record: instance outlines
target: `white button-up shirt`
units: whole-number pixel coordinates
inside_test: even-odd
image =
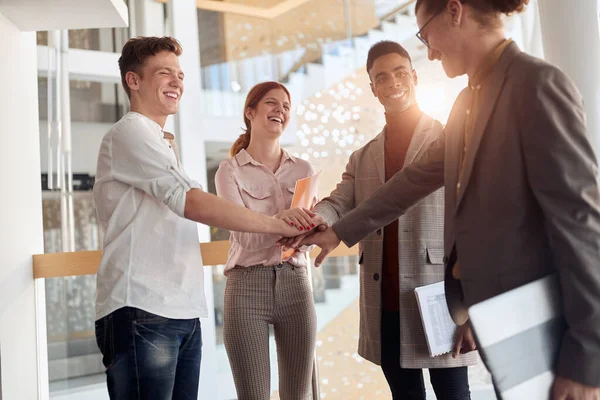
[[[157,315],[174,319],[187,319],[207,316],[207,306],[204,292],[203,271],[196,223],[184,218],[186,192],[193,188],[200,188],[199,184],[188,177],[181,167],[170,141],[164,138],[164,132],[157,123],[139,113],[129,112],[104,136],[99,152],[94,193],[98,219],[104,234],[102,259],[97,276],[96,320],[124,306],[136,307]]]

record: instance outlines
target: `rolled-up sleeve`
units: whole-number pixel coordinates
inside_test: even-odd
[[[169,152],[172,151],[162,139],[147,130],[142,125],[131,122],[112,134],[110,146],[111,170],[115,179],[141,190],[168,206],[177,215],[184,217],[186,193],[193,188],[201,188],[199,183],[189,178]]]

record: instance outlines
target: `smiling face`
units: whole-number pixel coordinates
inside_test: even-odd
[[[246,109],[246,117],[251,121],[252,136],[259,136],[266,135],[266,137],[271,139],[280,137],[289,123],[291,106],[289,97],[283,89],[277,88],[269,91],[265,94],[254,109],[250,108]]]
[[[164,126],[167,116],[173,114],[177,113],[179,102],[183,93],[184,88],[183,83],[184,75],[181,69],[177,55],[171,52],[163,51],[153,56],[148,58],[141,69],[140,73],[128,72],[126,77],[128,85],[131,91],[131,107],[133,111],[137,111],[156,121],[159,125]]]
[[[406,58],[397,53],[391,53],[379,57],[375,59],[369,73],[371,81],[371,88],[373,93],[378,99],[388,113],[394,113],[403,112],[416,103],[416,94],[415,87],[418,82],[417,75],[413,69],[410,61]]]

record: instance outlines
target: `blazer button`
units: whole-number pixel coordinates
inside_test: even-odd
[[[376,232],[377,235],[381,235],[382,233],[382,229],[378,229]]]
[[[374,273],[373,278],[376,282],[377,281],[379,280],[379,275],[378,273]]]
[[[449,258],[447,257],[449,256],[444,256],[443,259],[443,263],[445,264],[447,263]]]

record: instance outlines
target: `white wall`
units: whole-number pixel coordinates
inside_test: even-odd
[[[0,83],[5,95],[0,97],[0,138],[2,142],[0,149],[0,185],[2,192],[0,199],[0,343],[2,398],[9,400],[16,399],[38,399],[38,387],[35,291],[32,273],[32,255],[43,253],[43,244],[38,125],[37,70],[36,33],[22,33],[0,13],[0,45],[3,50],[3,60],[0,64]],[[42,358],[46,353],[45,349],[39,353]]]

